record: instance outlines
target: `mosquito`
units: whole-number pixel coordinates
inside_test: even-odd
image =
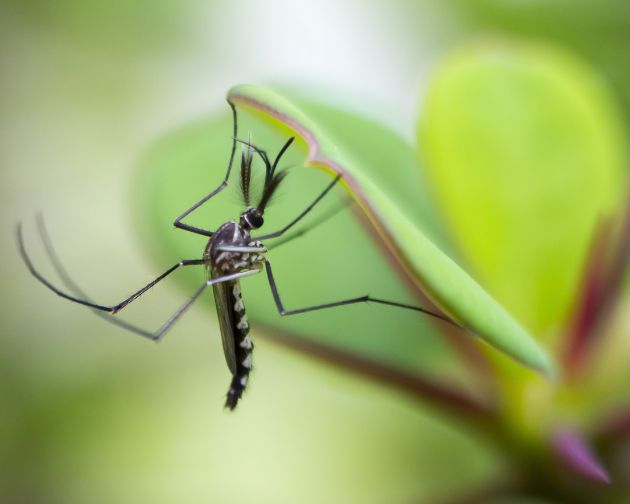
[[[17,228],[17,238],[20,254],[30,273],[41,283],[60,297],[88,307],[108,321],[127,330],[159,342],[208,287],[212,285],[220,329],[224,354],[232,379],[226,396],[225,407],[233,411],[245,391],[252,367],[253,342],[250,336],[250,328],[241,291],[241,279],[265,272],[276,307],[280,315],[287,316],[353,304],[371,302],[421,312],[461,328],[458,324],[442,314],[420,307],[374,297],[367,295],[295,309],[286,309],[281,299],[263,241],[284,237],[274,244],[285,243],[304,234],[306,230],[284,235],[310,213],[339,182],[343,176],[339,173],[305,209],[283,227],[275,231],[257,236],[251,235],[263,226],[265,212],[269,203],[288,173],[286,168],[278,170],[279,162],[294,141],[294,137],[289,138],[279,151],[272,162],[265,151],[252,143],[238,138],[238,120],[235,105],[228,101],[232,111],[233,131],[231,152],[225,177],[216,188],[176,218],[173,223],[174,227],[208,238],[201,258],[181,260],[143,287],[119,303],[111,306],[95,303],[84,293],[65,271],[55,253],[41,217],[37,219],[39,232],[49,257],[69,293],[57,288],[35,268],[25,248],[21,224]],[[190,266],[205,266],[208,271],[207,278],[187,301],[155,332],[150,332],[112,316],[118,313],[176,270]],[[240,189],[245,207],[238,219],[228,221],[214,231],[190,225],[182,221],[190,214],[226,188],[229,180],[238,144],[242,144],[240,167]],[[254,200],[251,188],[254,155],[258,156],[264,164],[264,182],[259,196]]]

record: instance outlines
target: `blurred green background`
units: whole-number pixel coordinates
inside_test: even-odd
[[[225,117],[227,88],[239,83],[276,83],[297,87],[323,102],[367,115],[412,143],[416,118],[432,71],[444,55],[467,40],[497,36],[529,37],[558,44],[589,63],[616,94],[624,118],[630,113],[630,8],[622,1],[595,2],[421,1],[366,2],[340,0],[309,3],[274,0],[245,3],[222,1],[165,0],[129,2],[3,0],[0,4],[0,147],[2,224],[0,297],[3,323],[0,339],[0,502],[66,503],[197,502],[341,503],[438,502],[491,482],[506,469],[496,453],[459,426],[403,395],[257,339],[256,367],[250,389],[234,415],[221,409],[228,380],[215,318],[209,303],[196,305],[159,347],[104,323],[88,311],[58,299],[35,283],[19,260],[13,237],[15,223],[23,220],[27,243],[37,264],[49,273],[34,227],[34,213],[42,210],[59,253],[77,281],[105,304],[121,299],[169,265],[158,262],[138,224],[138,169],[151,146],[182,125]],[[168,281],[130,309],[128,318],[150,329],[158,326],[181,302],[186,292]],[[423,360],[438,374],[443,353],[439,340],[429,333],[430,349]],[[220,118],[224,138],[208,140],[227,155],[229,123]],[[221,180],[224,167],[208,166],[208,184]],[[313,187],[328,179],[314,176]]]

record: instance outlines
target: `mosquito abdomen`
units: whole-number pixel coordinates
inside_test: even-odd
[[[231,286],[231,297],[233,302],[234,318],[234,327],[236,363],[236,371],[234,374],[227,394],[225,406],[231,410],[235,408],[245,389],[252,367],[252,361],[253,343],[249,335],[249,325],[245,309],[242,298],[239,282],[234,282]]]

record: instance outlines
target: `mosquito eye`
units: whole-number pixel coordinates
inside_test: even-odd
[[[242,218],[247,224],[251,229],[255,229],[259,228],[264,224],[264,220],[260,211],[256,209],[250,209],[242,215]]]
[[[253,228],[260,228],[264,224],[264,220],[262,216],[258,213],[253,213],[248,216],[248,220],[250,224]]]

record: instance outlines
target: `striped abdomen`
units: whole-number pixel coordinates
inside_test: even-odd
[[[240,283],[236,281],[213,284],[215,301],[219,320],[225,358],[232,375],[232,380],[227,395],[225,406],[231,410],[235,408],[246,386],[252,366],[252,358],[253,344],[249,335],[249,326],[240,290]]]

